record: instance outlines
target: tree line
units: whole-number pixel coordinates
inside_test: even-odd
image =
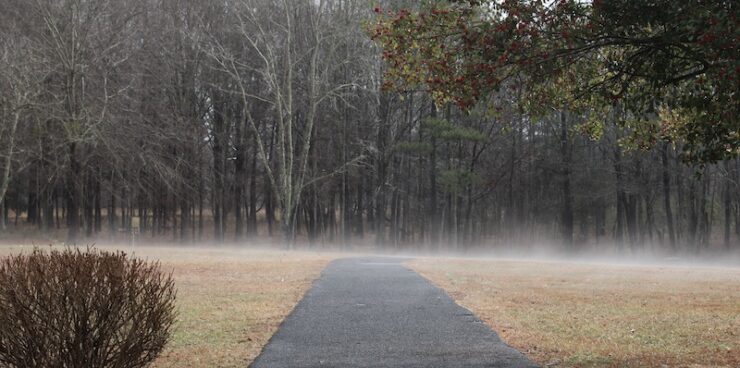
[[[576,107],[549,95],[547,102],[517,87],[517,77],[470,106],[460,106],[425,89],[387,89],[388,57],[372,38],[376,2],[361,0],[250,0],[228,1],[162,0],[0,0],[0,225],[5,238],[33,232],[75,243],[107,238],[120,240],[138,226],[142,238],[186,243],[210,240],[233,243],[269,236],[286,243],[341,244],[375,243],[387,248],[455,250],[553,244],[572,250],[588,249],[692,251],[736,249],[740,238],[740,161],[736,156],[700,165],[684,163],[682,142],[656,142],[646,147],[634,141],[629,121],[636,113],[616,102],[605,109],[589,105]],[[666,108],[652,115],[650,119],[681,120],[681,115]],[[415,6],[413,2],[389,2],[392,7]]]

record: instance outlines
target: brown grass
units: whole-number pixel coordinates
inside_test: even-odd
[[[143,247],[134,248],[119,248],[142,258],[160,261],[164,269],[173,271],[178,292],[177,301],[179,314],[175,332],[172,340],[160,358],[155,361],[154,367],[245,367],[254,359],[285,317],[300,299],[333,255],[304,252],[284,252],[273,250],[251,250],[220,248],[201,249],[187,248]],[[0,250],[0,256],[27,250],[32,248],[2,246]]]
[[[471,310],[498,332],[507,343],[525,353],[540,364],[563,367],[704,367],[709,366],[740,367],[740,269],[624,266],[502,261],[482,261],[435,259],[410,261],[410,266],[444,289],[460,304]]]

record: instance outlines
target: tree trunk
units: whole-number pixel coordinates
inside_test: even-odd
[[[99,234],[102,229],[102,203],[101,205],[102,198],[102,194],[101,181],[99,177],[94,183],[94,193],[93,197],[94,203],[94,230],[95,234]]]
[[[13,117],[13,121],[9,135],[9,140],[7,148],[8,152],[5,153],[3,165],[2,180],[0,183],[0,207],[3,211],[2,218],[0,221],[0,229],[6,230],[7,216],[4,214],[8,207],[5,202],[6,193],[10,183],[11,178],[10,174],[11,172],[12,160],[15,147],[15,137],[20,118],[20,111],[16,111]]]
[[[34,168],[30,176],[29,183],[27,190],[27,196],[28,200],[27,205],[27,218],[26,220],[29,224],[36,225],[38,221],[38,187],[39,189],[38,180],[38,168]]]
[[[730,162],[725,160],[724,166],[727,176],[724,181],[723,199],[724,219],[724,245],[726,250],[731,250],[731,235],[732,213],[732,187],[730,177],[731,170],[730,169]]]
[[[430,243],[433,249],[437,249],[439,245],[439,228],[441,224],[439,223],[438,210],[437,185],[437,171],[436,167],[437,143],[434,132],[431,135],[431,151],[429,157],[429,175],[430,189],[428,207],[429,229]],[[431,102],[431,111],[430,118],[437,118],[437,109],[435,103]]]
[[[6,205],[4,198],[0,198],[0,230],[6,230],[7,224],[8,213]]]
[[[390,232],[390,240],[392,245],[394,249],[397,249],[399,244],[399,197],[398,190],[394,189],[392,194],[391,203],[391,214],[390,223],[391,227]]]
[[[695,182],[696,180],[692,178],[691,183],[689,187],[689,216],[688,237],[689,247],[697,250],[698,248],[696,245],[697,240],[697,236],[699,224],[699,217],[698,210],[696,204],[697,201],[696,196],[696,186]]]
[[[733,191],[734,195],[733,194],[735,205],[735,234],[738,240],[740,240],[740,192],[736,189],[740,188],[740,159],[735,159],[735,167],[732,178],[733,176],[734,185],[736,190]]]
[[[109,203],[107,211],[109,232],[109,237],[112,241],[116,236],[116,197],[115,193],[116,189],[116,185],[114,174],[111,174],[110,183],[110,196]]]
[[[375,199],[374,215],[373,215],[375,227],[375,241],[376,245],[381,246],[385,245],[386,239],[386,209],[387,205],[386,186],[388,166],[387,148],[388,144],[389,110],[389,102],[387,96],[382,95],[380,101],[381,104],[380,109],[382,118],[378,127],[376,139],[376,144],[378,151],[376,162],[377,180]]]
[[[249,190],[249,208],[247,224],[247,232],[250,237],[256,237],[258,234],[257,223],[257,203],[258,197],[256,180],[257,174],[257,156],[255,152],[251,157],[251,162]]]
[[[84,218],[86,235],[88,238],[92,237],[94,230],[94,193],[95,195],[94,186],[94,181],[95,179],[91,170],[88,169],[86,175],[86,185],[83,186],[84,192],[84,199],[83,203],[84,211]]]
[[[205,190],[205,186],[203,180],[203,175],[200,175],[198,191],[198,236],[198,240],[202,241],[203,237],[204,225],[204,207],[205,193],[204,195]]]
[[[564,246],[572,249],[574,245],[573,240],[574,215],[573,212],[573,197],[571,187],[571,170],[572,150],[568,130],[567,115],[565,111],[560,111],[560,134],[562,163],[563,167],[561,172],[562,176],[561,180],[563,199],[563,204],[561,221],[562,241]]]
[[[664,143],[661,148],[662,175],[663,187],[664,210],[665,212],[669,244],[672,250],[676,251],[676,237],[674,225],[673,213],[671,203],[671,187],[668,158],[668,144]]]
[[[243,210],[246,196],[245,193],[246,184],[247,152],[245,130],[242,123],[237,123],[235,135],[236,143],[236,156],[235,167],[234,190],[234,199],[235,231],[234,236],[236,241],[241,240],[244,236],[244,229]],[[249,213],[247,213],[247,218],[249,217]],[[244,122],[246,125],[246,117]]]
[[[291,249],[295,241],[295,208],[290,208],[291,206],[280,205],[280,226],[281,232],[285,246]]]
[[[365,213],[363,198],[364,200],[364,195],[363,180],[358,180],[357,191],[357,213],[355,217],[356,225],[356,234],[359,239],[364,239],[364,211]]]
[[[79,181],[81,170],[81,166],[79,162],[77,150],[77,143],[73,142],[68,145],[68,152],[70,165],[67,175],[66,189],[67,199],[67,221],[68,231],[67,242],[70,244],[76,244],[78,240],[79,222],[79,202],[81,197]]]
[[[335,239],[336,231],[336,201],[337,195],[336,190],[336,186],[333,186],[333,189],[330,190],[329,201],[326,214],[326,221],[328,234],[328,240],[331,244]]]
[[[638,196],[634,194],[627,194],[624,196],[625,200],[625,214],[628,236],[629,241],[631,250],[634,251],[636,250],[638,239],[637,221],[638,209]]]
[[[621,160],[621,149],[617,146],[614,147],[614,165],[616,180],[616,219],[615,240],[617,245],[620,249],[623,247],[624,225],[625,213],[627,209],[627,200],[623,185],[623,176]]]
[[[265,215],[268,228],[268,234],[271,238],[274,233],[275,212],[274,205],[274,197],[271,186],[269,180],[265,180],[265,187],[264,191],[265,199]]]
[[[224,199],[225,185],[225,152],[226,148],[225,121],[224,113],[225,105],[222,99],[220,92],[213,93],[213,107],[214,111],[213,124],[213,164],[214,186],[212,196],[212,207],[214,230],[214,238],[216,242],[222,242],[224,238],[224,221],[225,203]]]
[[[190,215],[191,211],[190,208],[190,204],[188,199],[182,198],[180,206],[181,215],[180,226],[180,240],[183,244],[189,241],[190,223],[191,222]]]

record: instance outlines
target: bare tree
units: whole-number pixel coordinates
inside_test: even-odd
[[[308,163],[319,106],[352,84],[346,83],[337,85],[331,83],[329,76],[336,63],[343,63],[332,47],[342,30],[329,28],[327,24],[329,15],[326,10],[327,1],[280,1],[245,0],[234,10],[236,32],[248,44],[251,55],[245,57],[219,40],[212,38],[207,46],[219,69],[230,76],[242,101],[244,115],[255,137],[258,153],[280,206],[282,232],[288,242],[293,240],[295,228],[295,218],[303,189],[312,178],[308,178]],[[275,127],[275,162],[270,161],[264,138],[259,133],[258,124],[251,110],[256,103],[269,104],[272,114],[270,121]],[[262,84],[261,88],[255,89],[249,84],[252,78],[259,78]]]
[[[4,93],[0,107],[0,141],[4,148],[0,155],[2,159],[2,172],[0,176],[0,209],[4,209],[5,203],[4,199],[11,179],[11,174],[17,148],[16,139],[19,127],[23,120],[29,120],[29,113],[33,108],[41,88],[41,74],[32,68],[36,65],[28,61],[36,58],[27,40],[17,35],[7,33],[0,35],[0,88]],[[4,216],[0,216],[0,227],[5,230]]]

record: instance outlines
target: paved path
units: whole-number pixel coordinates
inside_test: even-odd
[[[400,265],[404,258],[358,258],[334,261],[323,271],[322,275],[283,323],[251,367],[258,368],[311,367],[536,367],[520,353],[504,344],[498,336],[469,311],[455,304],[451,298],[416,273]]]

